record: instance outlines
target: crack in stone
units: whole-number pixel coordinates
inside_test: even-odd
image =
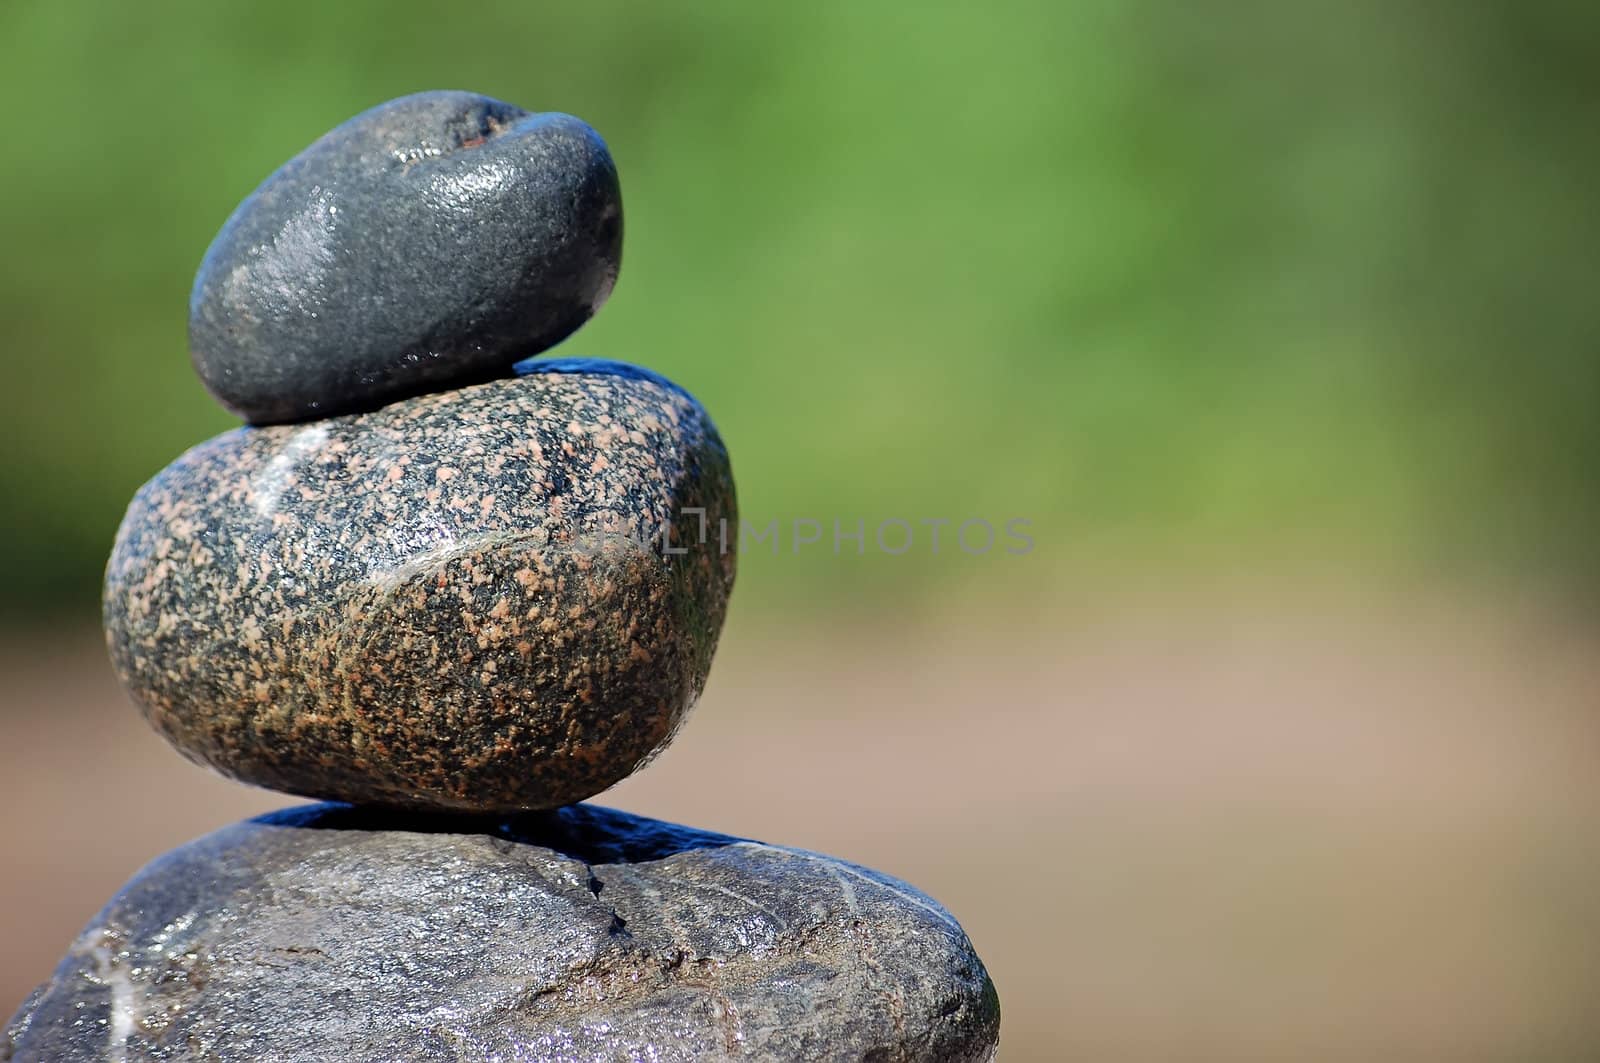
[[[631,941],[633,935],[627,929],[627,922],[614,906],[600,900],[601,893],[605,884],[597,875],[592,864],[581,862],[587,875],[586,886],[596,901],[610,913],[611,921],[607,929],[608,936],[612,938],[623,938]]]

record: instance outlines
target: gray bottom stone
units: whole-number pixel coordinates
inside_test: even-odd
[[[712,834],[585,805],[508,819],[433,817],[318,804],[234,825],[175,850],[147,866],[109,903],[0,1036],[0,1060],[614,1060],[774,1059],[982,1060],[993,1057],[1000,1009],[993,984],[960,926],[936,901],[892,878],[825,856]]]

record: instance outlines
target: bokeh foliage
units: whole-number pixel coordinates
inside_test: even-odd
[[[1040,549],[1000,579],[1037,587],[1057,560],[1317,548],[1506,563],[1592,580],[1600,447],[1599,213],[1594,206],[1600,7],[1585,3],[1097,0],[971,4],[857,0],[798,4],[317,2],[112,4],[13,0],[0,7],[0,81],[12,124],[0,180],[0,312],[7,352],[0,407],[9,442],[0,469],[7,614],[94,610],[100,569],[123,505],[137,485],[186,447],[235,423],[207,398],[188,367],[183,328],[191,274],[216,227],[262,177],[328,127],[383,98],[450,86],[583,116],[607,136],[622,171],[628,223],[623,275],[612,303],[562,350],[642,361],[695,390],[723,427],[751,518],[1031,517]],[[999,572],[928,555],[837,561],[749,557],[742,577],[755,603],[939,589]]]

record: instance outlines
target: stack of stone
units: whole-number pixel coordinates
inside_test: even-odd
[[[235,211],[204,259],[189,308],[193,362],[210,391],[251,424],[191,449],[139,491],[122,526],[106,573],[105,624],[114,667],[151,724],[186,756],[245,782],[328,801],[233,825],[155,860],[98,915],[0,1038],[0,1060],[989,1059],[999,1036],[996,991],[958,924],[932,899],[886,876],[838,860],[576,804],[639,769],[673,737],[706,680],[734,576],[733,551],[700,531],[735,519],[729,458],[707,414],[682,388],[633,365],[576,359],[525,361],[581,326],[608,296],[619,270],[622,224],[617,174],[602,139],[578,119],[439,91],[393,100],[333,130],[279,170]]]

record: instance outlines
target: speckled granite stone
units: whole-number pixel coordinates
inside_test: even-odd
[[[682,391],[633,367],[566,359],[532,375],[406,400],[374,412],[291,426],[238,429],[193,448],[138,491],[120,530],[106,574],[104,616],[113,665],[152,725],[186,755],[243,781],[311,797],[473,811],[545,808],[583,799],[627,776],[668,741],[703,687],[734,578],[733,535],[724,553],[716,529],[736,516],[728,455],[704,411]],[[707,540],[700,538],[696,506],[706,511]],[[670,522],[672,541],[649,535]]]
[[[617,172],[603,140],[581,120],[563,114],[530,114],[509,104],[466,92],[428,92],[393,100],[357,116],[323,136],[268,178],[231,216],[204,257],[191,295],[189,333],[193,365],[220,402],[253,423],[280,423],[374,408],[395,399],[504,375],[508,365],[557,343],[584,323],[608,297],[621,266],[622,214]]]
[[[173,851],[145,868],[95,918],[0,1038],[0,1059],[21,1061],[338,1059],[344,1061],[577,1060],[786,1060],[971,1061],[991,1059],[999,1032],[999,1006],[994,987],[960,925],[931,898],[887,876],[821,855],[700,832],[584,805],[502,822],[390,817],[340,806],[313,806],[235,825]]]

